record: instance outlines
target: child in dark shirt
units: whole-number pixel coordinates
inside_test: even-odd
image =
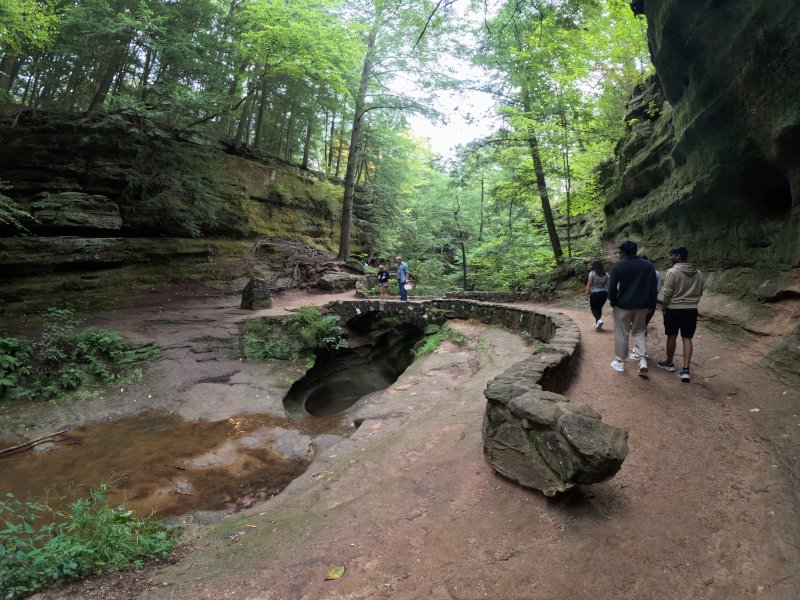
[[[377,278],[380,291],[380,298],[388,298],[389,276],[389,271],[386,269],[384,264],[380,264],[378,267],[378,271]]]

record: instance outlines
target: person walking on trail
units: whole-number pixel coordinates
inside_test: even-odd
[[[657,302],[656,279],[655,268],[650,261],[643,260],[637,256],[638,247],[635,242],[629,240],[622,243],[619,248],[621,258],[615,264],[611,271],[608,292],[609,301],[613,309],[615,341],[615,358],[610,367],[619,372],[625,372],[625,359],[628,355],[628,337],[632,334],[634,341],[633,354],[638,361],[638,373],[646,377],[648,366],[646,355],[646,321],[648,310],[655,309]]]
[[[409,268],[407,263],[403,260],[401,256],[395,256],[395,262],[397,266],[396,275],[399,289],[400,299],[402,301],[408,301],[408,292],[405,287],[405,285],[409,279]]]
[[[688,262],[688,249],[684,247],[674,247],[669,252],[669,259],[673,265],[666,273],[663,286],[658,300],[662,307],[666,340],[666,360],[657,362],[659,367],[671,372],[675,371],[674,357],[678,333],[681,335],[683,344],[683,364],[679,375],[683,382],[690,383],[690,364],[693,352],[693,337],[696,330],[698,315],[698,304],[703,292],[704,284],[702,273],[692,264]]]
[[[591,264],[591,270],[589,274],[586,286],[585,293],[590,305],[590,309],[595,320],[593,327],[595,329],[601,329],[604,323],[602,319],[602,309],[608,298],[608,294],[607,289],[609,278],[602,261],[598,260],[594,260]]]

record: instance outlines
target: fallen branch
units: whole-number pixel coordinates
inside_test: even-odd
[[[59,435],[66,433],[66,430],[60,430],[60,431],[25,442],[21,444],[0,450],[0,456],[13,453],[13,452],[30,448],[44,441],[49,440]]]

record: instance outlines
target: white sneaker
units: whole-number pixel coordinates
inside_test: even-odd
[[[643,375],[647,374],[648,370],[648,366],[646,358],[642,357],[639,361],[638,370],[638,374]]]
[[[611,364],[610,366],[615,370],[621,373],[625,373],[625,366],[624,362],[617,359],[615,359]]]
[[[599,319],[596,323],[596,328],[599,329],[604,325],[604,321],[601,319]]]
[[[639,356],[633,351],[631,351],[628,357],[630,360],[637,361],[639,360]]]
[[[594,329],[598,329],[600,326],[598,322],[595,322],[593,325],[593,327]]]

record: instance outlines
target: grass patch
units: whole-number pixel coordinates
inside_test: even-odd
[[[140,519],[123,506],[110,507],[106,498],[107,486],[102,485],[87,498],[75,501],[64,511],[52,510],[46,503],[22,502],[9,493],[0,502],[0,589],[6,600],[25,596],[61,580],[76,580],[109,572],[141,567],[147,559],[166,558],[177,542],[180,532],[177,528],[163,525],[153,517]]]
[[[433,352],[440,346],[442,342],[447,341],[459,346],[463,345],[467,342],[465,336],[450,326],[446,323],[436,332],[426,336],[422,344],[417,349],[413,350],[415,360]]]

